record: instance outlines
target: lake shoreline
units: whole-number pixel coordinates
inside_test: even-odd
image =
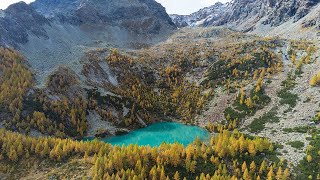
[[[90,141],[95,139],[109,143],[113,145],[119,145],[126,144],[124,145],[137,144],[140,146],[148,145],[152,146],[158,146],[164,142],[171,144],[175,142],[182,143],[180,144],[186,145],[192,143],[198,136],[202,139],[208,139],[211,135],[207,130],[196,125],[192,124],[187,124],[176,122],[170,122],[165,121],[161,122],[157,122],[150,125],[146,127],[135,130],[130,131],[126,134],[113,136],[109,136],[104,138],[88,137],[82,139],[86,141]]]

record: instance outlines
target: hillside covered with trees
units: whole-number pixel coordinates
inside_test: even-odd
[[[168,41],[141,50],[132,50],[103,48],[88,51],[83,58],[83,66],[80,72],[66,66],[60,66],[47,78],[45,86],[39,87],[35,77],[37,72],[33,71],[25,57],[15,50],[4,48],[0,48],[0,119],[1,123],[0,138],[0,177],[7,179],[91,179],[247,179],[316,179],[320,176],[319,165],[319,108],[309,105],[317,102],[319,82],[318,63],[318,50],[315,42],[303,40],[299,41],[275,38],[264,38],[220,28],[181,29],[171,36]],[[146,126],[163,120],[172,121],[201,126],[211,133],[211,140],[202,142],[198,139],[187,147],[178,143],[161,145],[157,147],[131,145],[127,146],[114,146],[97,140],[86,142],[80,139],[89,136],[112,136]],[[99,119],[100,124],[109,123],[107,127],[96,127],[91,116],[94,112]],[[292,140],[288,136],[296,138]]]

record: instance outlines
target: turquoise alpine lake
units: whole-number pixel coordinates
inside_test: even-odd
[[[136,144],[140,146],[149,146],[153,147],[161,145],[162,143],[166,143],[171,144],[177,142],[186,146],[194,141],[198,137],[203,141],[209,140],[210,134],[208,131],[197,126],[190,126],[178,123],[170,122],[159,122],[161,123],[156,123],[144,128],[132,131],[127,134],[99,139],[100,140],[113,145],[121,145],[119,146],[125,145]],[[85,141],[89,141],[95,138],[86,138]]]

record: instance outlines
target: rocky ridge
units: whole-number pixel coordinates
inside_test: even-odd
[[[178,27],[193,26],[201,26],[205,27],[212,26],[225,26],[233,29],[247,32],[250,31],[255,31],[259,26],[270,27],[277,27],[287,22],[295,23],[310,13],[317,12],[316,7],[319,1],[315,0],[296,0],[298,1],[290,0],[234,0],[226,4],[218,3],[214,5],[200,10],[187,16],[171,15],[172,20]],[[315,25],[318,20],[311,20],[311,22],[304,24]]]
[[[174,29],[174,25],[163,7],[158,3],[152,0],[138,0],[127,2],[129,1],[120,1],[112,0],[107,2],[103,1],[71,0],[66,1],[62,0],[54,1],[54,2],[47,0],[38,0],[30,5],[38,11],[41,14],[49,19],[51,19],[75,25],[86,25],[97,26],[109,25],[122,27],[132,32],[140,34],[156,34],[163,33],[163,29]]]
[[[223,4],[219,2],[213,5],[202,9],[189,15],[182,15],[174,14],[170,15],[170,16],[177,27],[181,27],[192,26],[192,27],[196,26],[200,26],[207,21],[221,18],[221,15],[228,5],[228,2],[227,4]]]

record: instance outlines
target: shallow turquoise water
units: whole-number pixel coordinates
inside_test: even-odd
[[[145,128],[140,129],[132,131],[128,134],[124,135],[111,137],[100,139],[105,142],[114,145],[123,145],[137,144],[143,146],[149,145],[153,147],[158,146],[164,142],[168,143],[172,143],[177,142],[182,144],[187,145],[191,143],[198,137],[205,141],[209,139],[209,133],[205,130],[199,127],[195,126],[188,126],[183,124],[171,122],[159,122],[161,123],[156,123]],[[92,140],[93,138],[89,139],[84,140]]]

